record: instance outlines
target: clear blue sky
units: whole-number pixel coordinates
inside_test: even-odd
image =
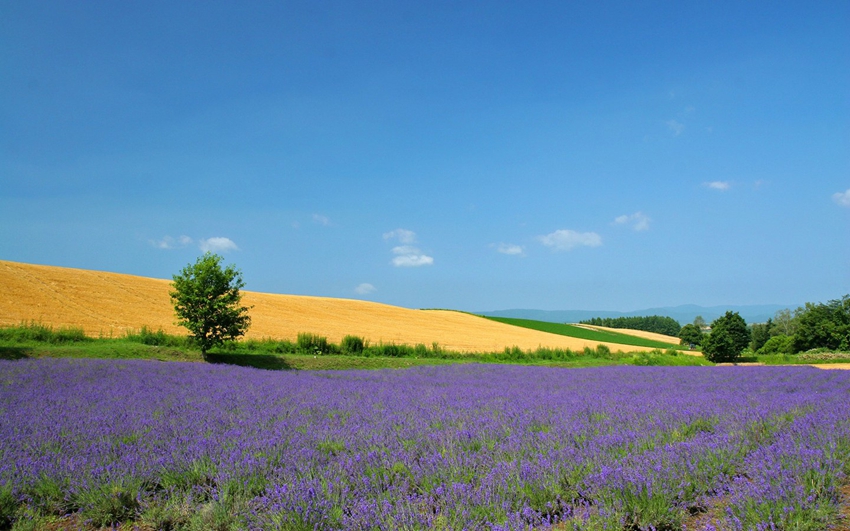
[[[628,310],[670,305],[794,304],[838,298],[850,291],[850,1],[758,2],[155,2],[53,2],[0,0],[0,259],[168,278],[209,248],[240,268],[249,290],[366,299],[405,306],[487,310],[514,308]]]

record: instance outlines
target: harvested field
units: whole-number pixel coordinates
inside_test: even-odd
[[[365,301],[262,293],[245,291],[243,302],[251,307],[252,324],[247,338],[295,339],[299,331],[319,334],[337,343],[347,334],[357,335],[373,343],[422,344],[431,345],[434,341],[444,348],[467,352],[494,351],[516,346],[526,350],[541,347],[579,349],[604,344],[613,350],[636,351],[644,348],[572,338],[503,324],[460,312],[429,310],[414,310]],[[36,321],[56,327],[82,327],[90,336],[121,337],[125,332],[146,326],[173,334],[185,333],[176,324],[168,294],[170,281],[123,274],[0,261],[0,325],[16,325],[23,322]]]
[[[670,343],[679,344],[680,339],[677,337],[658,333],[639,330],[623,328],[615,328],[584,324],[574,324],[574,326],[582,327],[588,329],[626,334],[652,340]]]

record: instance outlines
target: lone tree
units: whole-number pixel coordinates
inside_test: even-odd
[[[701,329],[697,326],[693,324],[686,324],[681,329],[678,336],[682,345],[699,346],[703,340],[703,334]]]
[[[207,252],[193,264],[188,265],[178,274],[173,276],[172,290],[170,294],[178,320],[178,324],[187,328],[205,356],[208,350],[227,341],[232,341],[243,335],[250,325],[249,308],[240,305],[241,299],[240,288],[244,287],[241,272],[231,266],[222,269],[221,263],[223,259],[219,255]]]
[[[711,323],[711,332],[702,342],[703,353],[707,360],[715,363],[726,362],[735,362],[741,353],[750,343],[751,335],[744,319],[736,312],[727,311],[725,315],[718,318]]]

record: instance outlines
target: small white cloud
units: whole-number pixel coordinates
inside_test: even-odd
[[[712,181],[703,183],[703,185],[711,189],[721,191],[727,191],[730,187],[730,183],[727,181]]]
[[[415,267],[433,264],[433,258],[422,253],[420,249],[406,245],[394,247],[392,251],[396,255],[392,260],[392,264],[398,267]]]
[[[524,254],[524,250],[522,246],[518,245],[504,243],[500,243],[495,246],[497,251],[502,254],[510,255],[519,256]]]
[[[238,250],[238,248],[234,242],[228,238],[224,237],[213,237],[211,238],[199,240],[199,248],[204,252],[225,252]]]
[[[582,246],[595,247],[603,245],[601,238],[596,232],[585,232],[583,233],[567,229],[561,229],[547,235],[536,237],[542,244],[556,251],[568,251],[576,247]]]
[[[331,222],[329,218],[325,216],[317,214],[313,214],[312,218],[314,222],[320,224],[324,226],[330,226]]]
[[[383,234],[384,240],[396,239],[402,244],[393,248],[392,252],[396,255],[391,262],[395,267],[415,267],[433,264],[433,257],[426,255],[418,248],[410,244],[416,243],[416,234],[412,231],[400,228]]]
[[[832,199],[839,205],[845,207],[850,207],[850,188],[844,192],[840,192],[833,194]]]
[[[193,240],[189,237],[184,235],[176,239],[170,236],[166,236],[159,240],[151,240],[150,243],[154,246],[160,249],[173,249],[185,247],[192,244]]]
[[[375,286],[369,283],[360,283],[354,290],[356,294],[362,295],[366,295],[375,292],[376,290]]]
[[[408,230],[399,228],[389,232],[383,234],[383,238],[386,240],[397,238],[399,242],[405,244],[411,244],[416,242],[416,236],[415,232]]]
[[[665,122],[668,127],[674,134],[676,136],[680,135],[684,131],[685,127],[684,124],[674,119],[672,119]]]
[[[636,231],[644,231],[649,229],[649,224],[651,219],[640,211],[630,215],[622,215],[615,218],[614,223],[616,225],[631,225],[632,229]]]

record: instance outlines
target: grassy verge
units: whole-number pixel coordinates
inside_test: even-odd
[[[202,356],[189,339],[143,328],[122,338],[89,338],[79,330],[65,329],[54,330],[47,326],[31,323],[13,327],[0,328],[0,359],[60,357],[202,362],[232,364],[272,370],[316,370],[402,368],[414,366],[456,363],[499,363],[569,367],[590,367],[610,365],[711,365],[702,358],[686,355],[672,349],[638,353],[613,352],[604,346],[578,351],[544,348],[528,351],[515,347],[496,352],[467,353],[448,350],[435,343],[430,346],[385,344],[372,345],[357,336],[347,336],[339,345],[331,343],[324,337],[313,334],[299,334],[297,341],[275,340],[246,340],[233,343]]]
[[[677,344],[662,342],[621,333],[588,329],[573,325],[524,319],[495,317],[483,317],[491,320],[507,324],[565,336],[596,341],[651,348],[685,350],[688,348]]]

